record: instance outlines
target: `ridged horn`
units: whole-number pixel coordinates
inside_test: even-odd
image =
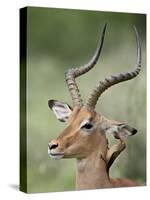
[[[81,95],[80,95],[78,87],[76,82],[75,79],[76,78],[86,73],[94,67],[97,62],[97,61],[100,56],[101,51],[103,46],[104,38],[106,27],[107,24],[105,24],[101,37],[96,50],[93,56],[89,62],[85,65],[78,68],[76,68],[68,69],[68,70],[65,74],[65,78],[68,88],[69,91],[71,95],[74,107],[75,106],[82,106],[83,103],[82,102]]]
[[[125,73],[115,74],[117,75],[112,75],[109,77],[104,79],[104,81],[100,81],[99,83],[94,89],[91,93],[87,102],[86,105],[90,108],[94,109],[100,96],[101,96],[103,92],[112,86],[121,82],[129,80],[135,78],[139,73],[141,69],[141,59],[142,61],[141,54],[141,44],[139,35],[137,30],[135,26],[134,27],[136,37],[137,49],[137,60],[135,66],[133,70]]]

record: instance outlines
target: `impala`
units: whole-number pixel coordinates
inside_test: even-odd
[[[134,27],[136,37],[137,49],[137,60],[134,69],[129,72],[112,75],[97,84],[89,96],[89,97],[85,103],[83,103],[75,78],[86,73],[94,67],[100,55],[102,49],[106,27],[105,23],[98,46],[91,60],[85,65],[78,68],[74,68],[70,69],[65,73],[65,77],[69,92],[70,92],[73,104],[73,108],[65,103],[54,100],[49,100],[48,104],[51,109],[59,120],[63,122],[67,122],[67,126],[57,138],[48,143],[48,153],[51,158],[59,159],[64,158],[76,158],[77,162],[76,177],[76,189],[91,189],[112,187],[133,186],[138,184],[128,179],[112,179],[109,175],[109,168],[117,157],[125,148],[124,136],[134,135],[137,131],[137,130],[124,123],[108,119],[101,114],[96,112],[95,108],[99,98],[105,90],[118,83],[132,79],[138,75],[141,69],[141,50],[140,39],[136,27]],[[108,146],[107,134],[109,135],[112,134],[117,139],[117,143],[110,148]]]

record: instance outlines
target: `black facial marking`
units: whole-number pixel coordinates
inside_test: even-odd
[[[53,105],[54,107],[55,101],[55,100],[48,100],[48,105],[52,110]]]

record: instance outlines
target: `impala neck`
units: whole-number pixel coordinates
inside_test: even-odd
[[[97,151],[92,152],[88,157],[82,159],[78,159],[77,162],[76,181],[76,189],[91,189],[102,188],[111,187],[111,184],[109,180],[109,176],[106,169],[106,164],[105,159],[106,151],[101,151],[100,148],[96,147]],[[105,144],[106,147],[105,148],[107,147],[107,144]],[[101,149],[105,149],[104,148],[101,147]],[[104,143],[102,144],[104,145]]]

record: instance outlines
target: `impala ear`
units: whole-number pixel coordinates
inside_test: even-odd
[[[134,128],[126,124],[119,124],[118,127],[118,134],[115,135],[116,138],[118,138],[126,136],[131,136],[136,134],[137,132],[138,131]],[[118,136],[120,137],[117,137]]]
[[[128,125],[119,123],[117,121],[115,124],[113,120],[112,124],[110,121],[105,122],[102,126],[102,129],[104,133],[109,134],[113,134],[115,138],[119,139],[120,138],[128,136],[131,136],[137,133],[137,130]]]
[[[48,103],[48,105],[50,108],[54,113],[58,120],[60,120],[62,122],[66,122],[68,120],[69,116],[72,112],[72,109],[68,104],[64,103],[54,100],[49,100]]]

